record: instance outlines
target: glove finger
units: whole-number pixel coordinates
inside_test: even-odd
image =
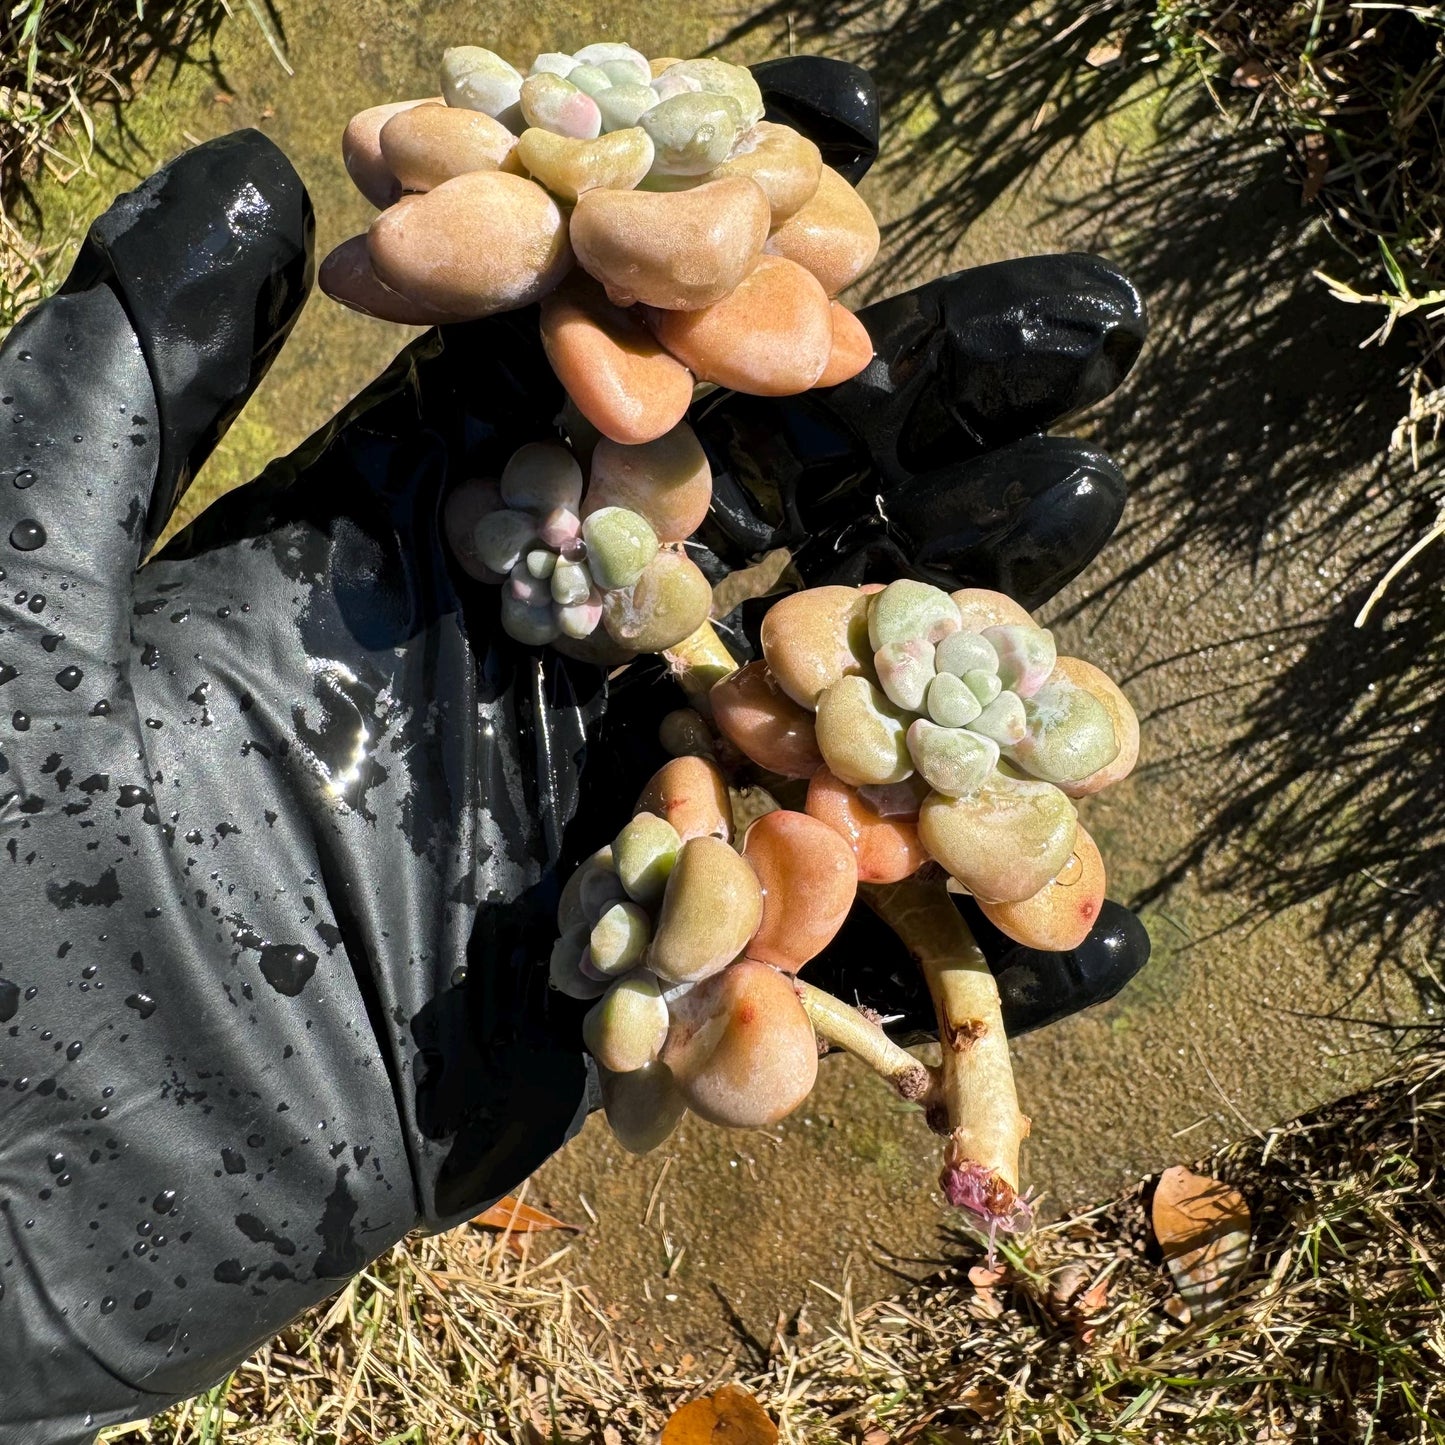
[[[158,413],[158,454],[151,493],[137,497],[144,510],[144,543],[159,535],[200,464],[208,456],[267,371],[300,312],[311,281],[313,217],[310,201],[297,173],[278,148],[257,131],[247,129],[188,150],[117,201],[92,226],[61,293],[69,297],[108,285],[124,306],[152,379]]]
[[[879,144],[879,107],[876,89],[870,72],[842,60],[819,56],[791,56],[762,62],[750,68],[763,94],[765,119],[794,128],[818,145],[823,161],[855,185],[869,170],[877,156]]]
[[[147,368],[122,303],[108,287],[54,297],[26,314],[0,348],[0,412],[6,423],[0,435],[0,577],[17,605],[0,660],[5,712],[78,707],[81,696],[65,697],[51,679],[72,694],[83,673],[99,684],[128,642],[129,605],[115,606],[112,589],[128,589],[143,546],[142,525],[157,462],[156,401]]]
[[[1136,915],[1121,903],[1105,899],[1093,929],[1079,948],[1061,953],[1039,950],[1017,943],[991,925],[971,898],[957,901],[998,982],[1007,1034],[1014,1036],[1040,1028],[1115,996],[1148,962],[1151,947],[1148,933]]]
[[[1145,303],[1131,282],[1101,259],[1085,254],[1054,254],[1020,258],[962,271],[865,308],[859,314],[875,344],[876,359],[863,373],[826,394],[833,414],[849,418],[887,484],[905,484],[913,475],[1046,428],[1110,394],[1126,376],[1146,339]]]
[[[1007,593],[1029,610],[1050,599],[1102,550],[1122,516],[1128,491],[1122,473],[1102,452],[1070,439],[1032,435],[966,463],[927,474],[889,497],[888,514],[920,576],[950,590],[963,586],[983,586]]]
[[[1071,439],[1035,435],[917,478],[888,496],[883,514],[843,530],[819,528],[817,539],[794,552],[794,565],[813,584],[887,582],[904,575],[951,590],[978,585],[1005,593],[1030,610],[1042,605],[1072,580],[1102,550],[1121,518],[1128,491],[1122,473],[1105,454]]]
[[[998,983],[1006,1033],[1012,1038],[1057,1021],[1113,997],[1148,962],[1150,946],[1147,932],[1134,914],[1120,903],[1106,899],[1094,928],[1079,949],[1055,953],[1027,948],[1002,934],[987,921],[971,899],[955,898]],[[856,906],[840,934],[806,967],[806,979],[851,1003],[867,1006],[884,1014],[890,1034],[906,1044],[937,1036],[936,1016],[920,969],[891,929],[866,906]]]
[[[1143,302],[1129,280],[1094,256],[1052,255],[1002,262],[954,274],[860,311],[874,343],[876,358],[860,375],[836,387],[778,400],[726,393],[711,396],[693,412],[693,424],[709,450],[719,493],[729,498],[729,516],[714,518],[720,535],[709,546],[748,545],[767,526],[769,546],[799,546],[822,527],[874,513],[881,494],[891,515],[899,489],[912,487],[916,476],[956,464],[1036,432],[1108,394],[1124,379],[1143,342],[1145,323]]]

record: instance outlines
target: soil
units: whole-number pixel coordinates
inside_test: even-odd
[[[1137,492],[1115,543],[1044,615],[1066,651],[1083,652],[1124,682],[1143,721],[1143,765],[1130,781],[1085,805],[1083,816],[1111,867],[1111,896],[1143,899],[1154,961],[1115,1001],[1015,1044],[1020,1099],[1035,1123],[1024,1166],[1046,1212],[1105,1198],[1133,1179],[1342,1095],[1381,1073],[1387,1037],[1377,1023],[1415,1020],[1425,1004],[1401,960],[1325,931],[1330,888],[1269,891],[1258,834],[1220,821],[1220,801],[1258,781],[1249,744],[1328,750],[1286,702],[1341,683],[1300,646],[1345,606],[1389,488],[1374,468],[1394,415],[1381,387],[1387,360],[1358,350],[1375,318],[1329,301],[1308,268],[1330,259],[1273,151],[1253,148],[1207,108],[1168,113],[1159,81],[1147,82],[1108,116],[1067,137],[975,214],[965,192],[985,160],[967,146],[918,164],[930,118],[885,92],[885,159],[861,188],[887,226],[874,290],[957,267],[1051,249],[1093,249],[1134,273],[1155,311],[1152,341],[1119,396],[1072,427],[1118,456]],[[773,1131],[730,1134],[690,1121],[655,1155],[636,1160],[614,1144],[599,1118],[538,1175],[527,1197],[584,1227],[566,1267],[661,1357],[765,1350],[777,1322],[833,1290],[863,1301],[927,1272],[956,1227],[936,1191],[937,1151],[918,1114],[847,1058],[826,1060],[809,1104]],[[295,76],[284,75],[245,16],[223,32],[215,64],[154,85],[126,114],[130,132],[79,186],[43,195],[49,242],[73,238],[106,198],[194,139],[257,124],[288,152],[312,191],[320,253],[365,225],[370,211],[343,176],[336,143],[348,115],[369,103],[429,92],[442,46],[476,40],[516,54],[622,37],[650,52],[697,53],[734,18],[683,5],[516,3],[489,5],[483,34],[471,4],[350,0],[346,7],[296,0],[281,7]],[[296,444],[383,366],[412,333],[349,313],[315,295],[282,358],[196,485],[191,510]],[[725,53],[744,62],[785,51],[786,36],[759,36]],[[919,215],[921,202],[959,186],[957,213]],[[1211,828],[1217,848],[1195,859],[1189,850]],[[1346,416],[1344,435],[1319,420]]]

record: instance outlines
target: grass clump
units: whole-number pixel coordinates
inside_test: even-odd
[[[1254,1217],[1249,1265],[1223,1315],[1206,1324],[1179,1323],[1177,1298],[1146,1223],[1154,1179],[1101,1206],[1038,1231],[996,1280],[965,1261],[900,1299],[851,1312],[823,1345],[785,1352],[789,1407],[801,1440],[845,1442],[1075,1442],[1439,1441],[1445,1433],[1445,1310],[1441,1298],[1445,1221],[1436,1192],[1445,1152],[1445,1043],[1436,1037],[1382,1085],[1227,1149],[1199,1166],[1243,1191]]]
[[[0,10],[0,329],[8,327],[27,306],[54,287],[53,263],[60,249],[37,248],[25,236],[40,229],[33,185],[44,174],[62,183],[87,170],[98,151],[101,115],[124,136],[124,106],[153,74],[194,62],[210,45],[233,12],[226,0],[21,0]],[[283,65],[280,24],[269,0],[244,0],[246,8]]]
[[[1445,113],[1445,7],[1350,0],[1295,0],[1291,3],[1162,3],[1160,22],[1193,45],[1196,55],[1217,57],[1214,73],[1256,98],[1255,105],[1286,129],[1306,199],[1322,205],[1337,236],[1368,263],[1379,263],[1381,244],[1398,265],[1420,277],[1445,278],[1445,148],[1441,145]]]
[[[1319,206],[1332,233],[1356,259],[1344,276],[1320,274],[1339,300],[1383,306],[1381,341],[1406,317],[1417,327],[1420,360],[1410,381],[1411,401],[1396,439],[1418,453],[1422,441],[1438,439],[1445,414],[1445,339],[1437,324],[1445,312],[1445,7],[1355,0],[1295,0],[1291,3],[1200,3],[1196,0],[1162,0],[1159,19],[1178,44],[1234,88],[1253,96],[1251,112],[1267,118],[1282,132],[1306,201]]]

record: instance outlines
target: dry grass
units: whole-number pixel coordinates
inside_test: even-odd
[[[784,1440],[803,1445],[961,1445],[961,1441],[1042,1442],[1437,1442],[1445,1438],[1445,1309],[1441,1302],[1445,1216],[1439,1191],[1445,1156],[1445,1040],[1432,1036],[1376,1089],[1227,1149],[1199,1166],[1243,1190],[1254,1216],[1251,1262],[1226,1314],[1209,1325],[1180,1325],[1168,1276],[1145,1224],[1153,1180],[1102,1207],[1038,1230],[992,1285],[976,1271],[978,1249],[960,1236],[957,1266],[897,1299],[854,1309],[846,1286],[827,1295],[832,1322],[815,1330],[804,1315],[778,1327],[770,1358],[736,1369],[780,1424]],[[721,1381],[650,1364],[621,1339],[606,1310],[565,1277],[565,1251],[536,1262],[514,1255],[504,1239],[469,1228],[396,1248],[328,1305],[292,1329],[206,1398],[106,1440],[180,1445],[381,1442],[623,1445],[653,1439],[672,1409]]]

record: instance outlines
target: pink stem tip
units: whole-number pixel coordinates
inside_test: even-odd
[[[951,1205],[975,1215],[988,1232],[990,1256],[996,1234],[1012,1234],[1025,1232],[1033,1225],[1034,1211],[1027,1198],[1019,1195],[994,1171],[974,1162],[946,1164],[939,1178],[942,1190]]]

